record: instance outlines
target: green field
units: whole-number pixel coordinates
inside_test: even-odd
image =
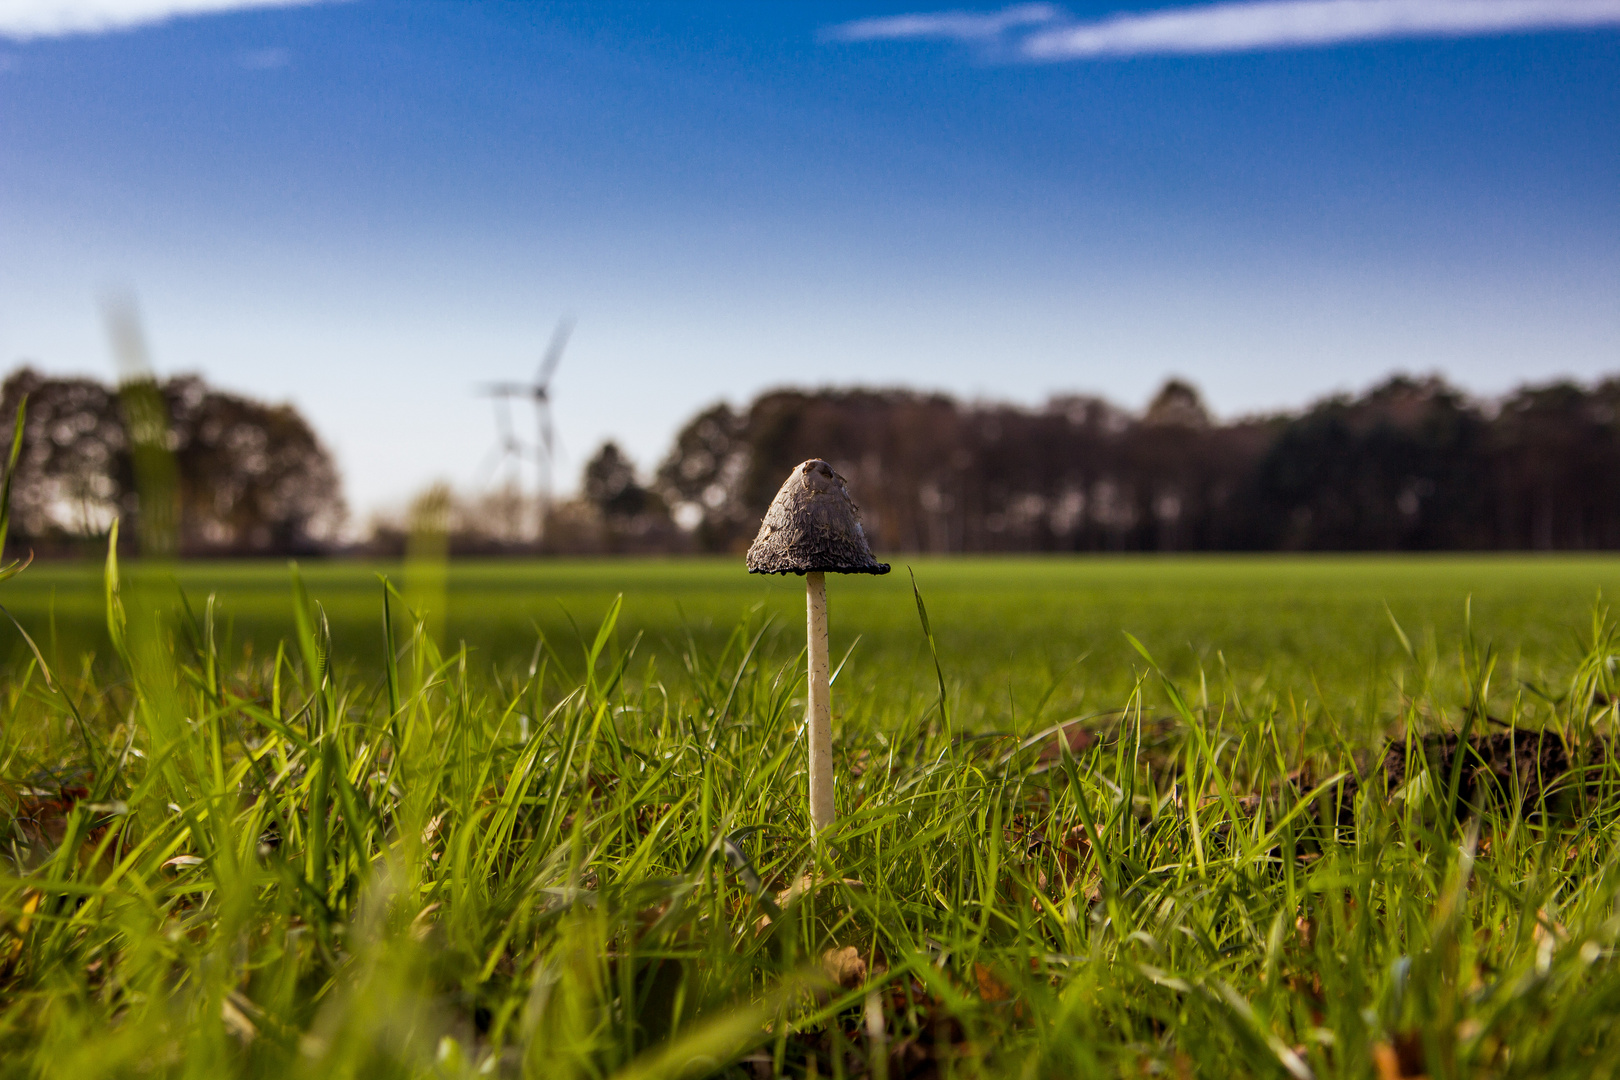
[[[167,568],[125,564],[111,615],[101,567],[41,564],[0,585],[0,600],[38,647],[37,659],[9,621],[0,731],[0,1076],[621,1077],[764,1076],[1608,1076],[1619,1070],[1620,766],[1611,748],[1620,650],[1600,598],[1620,591],[1620,559],[1603,557],[1273,557],[917,559],[910,562],[934,635],[929,647],[908,573],[830,580],[835,725],[840,821],[812,838],[803,799],[803,581],[748,577],[738,560],[479,562],[404,567],[312,562],[294,580],[285,565],[209,563]],[[1436,749],[1425,758],[1419,740],[1462,730],[1533,754],[1528,772]],[[1382,758],[1388,739],[1412,739],[1396,775]],[[386,629],[380,573],[398,585]]]
[[[886,577],[835,577],[830,586],[834,662],[855,646],[843,678],[859,687],[858,701],[886,709],[900,702],[920,708],[937,693],[906,570],[913,570],[934,624],[942,666],[971,723],[1019,727],[1018,716],[1052,689],[1049,706],[1117,705],[1144,665],[1124,634],[1135,635],[1176,678],[1236,679],[1241,688],[1342,705],[1387,697],[1404,656],[1391,612],[1418,650],[1452,660],[1470,615],[1475,638],[1496,645],[1517,679],[1555,678],[1583,653],[1599,596],[1620,596],[1620,558],[1565,556],[1303,556],[913,558]],[[615,597],[624,596],[617,641],[626,647],[640,635],[635,673],[653,659],[661,677],[679,674],[688,643],[713,652],[741,622],[768,627],[760,655],[786,661],[803,645],[803,580],[749,576],[738,559],[648,560],[459,561],[450,568],[444,595],[432,566],[414,584],[402,565],[313,562],[299,568],[310,594],[329,616],[335,651],[360,672],[381,670],[381,574],[426,609],[444,612],[440,641],[449,650],[466,643],[472,668],[485,672],[526,671],[540,634],[577,677],[577,657]],[[221,648],[233,658],[269,652],[295,632],[288,564],[210,562],[157,571],[154,589],[167,599],[184,591],[199,614],[210,594],[217,596]],[[107,653],[101,565],[43,563],[9,584],[5,603],[57,664],[77,666],[85,652]],[[20,638],[11,635],[11,656],[22,657]]]

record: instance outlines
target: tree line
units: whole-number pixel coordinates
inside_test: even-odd
[[[1563,550],[1620,548],[1620,380],[1526,386],[1498,400],[1475,400],[1439,378],[1400,375],[1358,395],[1336,394],[1299,411],[1216,422],[1192,385],[1171,379],[1139,414],[1092,396],[1058,396],[1037,408],[962,402],[945,395],[902,390],[782,390],[762,395],[742,410],[719,403],[688,421],[647,487],[655,513],[667,508],[695,548],[736,552],[752,538],[762,511],[793,464],[810,456],[824,456],[849,480],[876,548],[932,552],[1288,550]]]
[[[723,402],[701,411],[681,427],[664,459],[645,479],[615,443],[605,443],[586,464],[579,496],[552,506],[542,542],[529,529],[531,503],[511,488],[462,498],[440,486],[425,495],[456,553],[736,552],[745,548],[783,477],[802,459],[823,456],[848,478],[875,548],[919,552],[1311,550],[1567,550],[1620,548],[1620,379],[1525,386],[1500,399],[1475,399],[1438,378],[1401,375],[1358,395],[1329,396],[1300,411],[1217,421],[1188,383],[1171,379],[1139,413],[1091,396],[1062,395],[1034,408],[900,389],[777,389],[739,409]],[[17,403],[28,396],[23,451],[13,486],[12,544],[44,555],[88,553],[103,544],[112,519],[124,519],[126,543],[189,555],[249,555],[403,551],[410,524],[380,520],[360,543],[339,536],[345,512],[337,466],[312,429],[292,406],[266,404],[210,387],[195,375],[109,386],[92,379],[49,377],[24,367],[0,385],[0,445],[9,444]],[[147,469],[146,496],[160,504],[142,508],[142,454],[164,449],[165,470]],[[172,520],[167,541],[149,524]],[[152,475],[165,477],[154,497]]]

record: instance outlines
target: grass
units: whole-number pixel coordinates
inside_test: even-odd
[[[1191,681],[1227,666],[1247,693],[1278,693],[1360,710],[1383,695],[1406,660],[1385,606],[1421,652],[1450,653],[1463,633],[1469,603],[1475,636],[1494,643],[1516,678],[1555,677],[1581,649],[1578,639],[1597,594],[1620,595],[1620,558],[1584,556],[1275,557],[1179,557],[909,559],[934,617],[936,636],[964,721],[1000,729],[1025,716],[1056,683],[1045,714],[1117,705],[1135,686],[1140,660],[1122,630],[1147,643],[1172,677]],[[677,675],[691,646],[708,656],[723,646],[744,614],[772,624],[761,647],[774,656],[802,646],[803,582],[746,575],[738,558],[696,560],[460,561],[449,567],[447,596],[437,593],[441,571],[413,575],[399,564],[307,563],[299,569],[309,592],[327,614],[341,668],[371,678],[379,671],[380,573],[399,585],[414,604],[440,613],[436,636],[451,649],[466,642],[469,667],[480,675],[525,671],[540,633],[570,668],[617,595],[627,597],[617,628],[624,642],[641,635],[637,658],[657,661],[660,677]],[[914,712],[937,692],[903,564],[889,577],[836,579],[829,585],[834,660],[857,648],[845,678],[863,683],[843,704]],[[173,603],[182,587],[195,607],[217,595],[220,662],[249,665],[296,633],[286,564],[209,562],[153,571],[160,602]],[[40,563],[6,584],[0,601],[31,630],[53,668],[78,670],[86,653],[108,654],[101,566]],[[0,636],[0,654],[20,663],[29,655],[19,636]]]
[[[18,643],[1,688],[5,871],[0,877],[0,1074],[23,1076],[662,1076],[731,1075],[1604,1076],[1620,1065],[1615,761],[1609,746],[1619,642],[1594,597],[1620,579],[1617,559],[999,559],[914,562],[943,672],[944,698],[906,576],[830,581],[834,660],[851,653],[834,686],[840,821],[819,843],[808,836],[802,747],[802,583],[748,578],[734,562],[467,564],[448,573],[341,565],[126,567],[116,590],[83,566],[36,566],[0,587],[0,599],[39,649]],[[1493,786],[1462,755],[1425,766],[1421,735],[1509,730],[1565,745],[1590,767],[1536,788],[1512,770]],[[1396,791],[1382,780],[1388,738],[1415,749]],[[386,607],[376,568],[401,582]]]

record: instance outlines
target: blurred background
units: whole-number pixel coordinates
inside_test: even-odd
[[[25,392],[31,402],[10,545],[46,556],[101,551],[115,515],[133,551],[143,535],[124,385],[145,379],[161,392],[177,479],[176,550],[187,555],[402,553],[414,521],[438,522],[453,553],[737,552],[791,464],[825,455],[848,477],[879,548],[914,552],[1614,548],[1620,538],[1620,164],[1620,4],[1609,0],[1360,0],[1356,3],[1028,4],[934,12],[914,5],[12,0],[0,7],[0,339],[6,423]]]

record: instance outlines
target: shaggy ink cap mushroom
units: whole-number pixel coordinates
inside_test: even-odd
[[[795,467],[776,495],[746,556],[750,573],[802,575],[813,572],[883,574],[890,572],[890,566],[875,561],[860,522],[859,512],[848,493],[845,479],[824,460],[813,458]]]

